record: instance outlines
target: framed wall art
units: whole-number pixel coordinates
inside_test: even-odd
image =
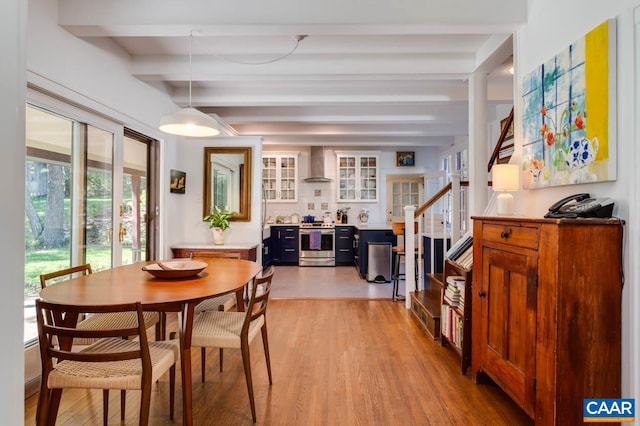
[[[507,132],[504,139],[505,141],[508,140],[513,139],[514,135],[513,124],[513,120],[511,120],[511,123]],[[504,128],[506,124],[510,117],[506,117],[500,121],[500,126],[501,132]]]
[[[184,194],[186,187],[186,173],[181,171],[171,169],[170,174],[170,192],[173,193]]]
[[[523,168],[524,172],[523,181],[525,189],[616,180],[616,20],[607,20],[539,66],[522,80]]]
[[[400,151],[396,153],[396,166],[399,167],[415,166],[415,151]]]

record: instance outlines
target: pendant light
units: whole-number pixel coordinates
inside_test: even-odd
[[[192,107],[192,47],[193,31],[190,32],[189,55],[189,107],[163,116],[160,121],[159,129],[163,132],[182,136],[197,137],[205,137],[218,135],[217,123],[213,118],[202,112]]]

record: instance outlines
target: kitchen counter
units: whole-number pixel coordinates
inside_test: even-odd
[[[354,226],[356,229],[361,230],[391,230],[393,229],[391,224],[381,223],[376,224],[374,223],[370,223],[372,224],[366,223],[368,224],[355,224],[351,226]]]
[[[393,229],[391,224],[382,223],[360,224],[351,224],[335,223],[335,226],[351,226],[359,230],[391,230]],[[273,223],[275,224],[267,224],[265,227],[265,231],[268,231],[269,227],[273,227],[282,226],[282,227],[289,226],[300,226],[300,223],[283,224],[279,224]]]

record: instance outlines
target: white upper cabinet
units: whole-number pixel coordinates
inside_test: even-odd
[[[284,153],[280,154],[266,153],[262,157],[262,174],[263,196],[266,200],[280,202],[298,202],[298,153]]]
[[[379,160],[379,155],[372,153],[357,153],[341,152],[337,151],[337,179],[338,183],[337,194],[337,202],[378,202],[378,178],[379,172],[378,168]]]

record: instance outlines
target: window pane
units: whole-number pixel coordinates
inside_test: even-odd
[[[73,134],[73,125],[71,121],[31,107],[26,108],[26,145],[27,153],[25,169],[26,194],[25,229],[25,280],[24,284],[25,306],[25,318],[24,341],[28,342],[36,338],[34,299],[40,290],[39,275],[45,273],[71,266],[71,207],[69,201],[71,190],[71,157]]]
[[[112,262],[111,240],[120,236],[119,230],[113,230],[112,213],[113,185],[113,134],[92,126],[87,126],[87,158],[88,156],[86,175],[86,237],[85,254],[86,262],[90,263],[94,271],[111,268]],[[85,201],[80,199],[73,201],[81,202]]]
[[[123,238],[122,255],[122,264],[128,264],[146,260],[147,232],[146,220],[147,216],[147,178],[148,174],[147,165],[148,156],[147,152],[148,144],[125,136],[124,142],[123,205],[122,223],[126,233]]]

